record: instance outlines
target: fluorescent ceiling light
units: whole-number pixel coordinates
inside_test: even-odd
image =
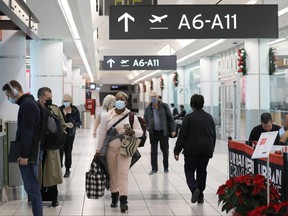
[[[212,48],[224,42],[225,41],[227,40],[225,39],[222,39],[218,40],[198,50],[183,57],[181,59],[177,60],[177,64],[178,64],[198,54],[200,54],[200,53]]]
[[[65,19],[71,33],[74,40],[74,42],[77,48],[84,65],[89,76],[91,82],[94,82],[94,79],[85,53],[83,47],[82,43],[81,43],[79,34],[75,23],[73,17],[70,7],[67,0],[58,0],[58,3],[60,7]]]
[[[273,41],[269,42],[269,45],[275,44],[285,40],[288,38],[279,38],[281,39],[277,39]]]
[[[288,12],[288,7],[287,7],[283,9],[279,11],[278,12],[278,16],[280,16]]]
[[[134,81],[132,84],[133,85],[144,79],[153,75],[157,73],[161,72],[161,70],[157,70],[151,73],[146,75],[139,79]]]

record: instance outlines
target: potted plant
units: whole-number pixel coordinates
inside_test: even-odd
[[[247,213],[249,214],[246,215],[251,216],[256,216],[254,215],[261,216],[288,216],[288,201],[284,201],[286,202],[277,203],[273,203],[268,205],[263,206],[259,206],[255,209]]]
[[[243,176],[238,176],[230,179],[226,181],[226,183],[220,186],[217,191],[218,199],[218,205],[222,204],[222,211],[226,211],[227,213],[234,208],[235,213],[239,215],[247,215],[248,212],[260,206],[267,204],[267,188],[266,179],[264,176],[257,174],[247,174]],[[279,202],[280,195],[275,187],[273,186],[270,180],[270,202],[275,203]]]

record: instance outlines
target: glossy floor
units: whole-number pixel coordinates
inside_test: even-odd
[[[208,170],[207,187],[205,191],[205,200],[204,204],[191,204],[191,194],[186,184],[183,165],[183,154],[178,162],[174,160],[173,151],[176,139],[170,139],[170,160],[169,173],[164,173],[162,165],[162,154],[159,148],[158,160],[159,168],[158,174],[152,175],[148,175],[151,169],[150,162],[150,145],[148,140],[144,148],[138,148],[143,156],[135,166],[131,168],[129,175],[129,195],[128,200],[129,210],[125,213],[121,213],[119,208],[111,208],[110,205],[111,200],[109,191],[106,191],[104,197],[98,200],[88,200],[85,194],[85,173],[88,169],[95,151],[96,141],[92,136],[92,129],[79,129],[74,143],[72,171],[70,178],[64,178],[64,183],[58,186],[59,192],[59,201],[60,205],[55,208],[47,206],[51,203],[43,202],[44,215],[49,216],[59,215],[64,216],[73,216],[88,215],[92,216],[125,215],[130,215],[134,216],[139,215],[164,215],[168,216],[173,215],[185,216],[192,215],[210,216],[225,215],[227,214],[221,211],[221,207],[218,208],[216,192],[218,186],[226,181],[228,173],[228,166],[227,143],[223,141],[217,140],[214,157],[210,160]],[[10,216],[11,215],[32,215],[31,208],[26,199],[1,203],[0,210],[0,215]]]

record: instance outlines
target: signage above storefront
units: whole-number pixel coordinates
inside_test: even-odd
[[[102,66],[103,70],[159,70],[176,70],[176,65],[177,67],[176,60],[177,60],[175,55],[171,56],[104,56],[104,60]]]
[[[110,9],[109,23],[110,39],[177,39],[226,38],[278,38],[278,5],[153,5],[145,5],[141,6],[111,6]]]

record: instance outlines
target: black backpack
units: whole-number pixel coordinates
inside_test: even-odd
[[[62,126],[58,118],[53,112],[51,108],[45,108],[40,106],[41,115],[40,136],[40,142],[42,147],[46,150],[56,150],[61,148],[64,144],[66,140],[66,134],[63,130]]]
[[[141,139],[141,141],[138,147],[143,147],[145,143],[147,138],[146,133],[146,121],[142,118],[138,116],[137,117],[139,122],[141,126],[143,133],[141,137],[138,139]],[[131,112],[130,111],[129,118],[129,122],[131,126],[132,130],[133,128],[134,120],[134,116],[135,114]]]

